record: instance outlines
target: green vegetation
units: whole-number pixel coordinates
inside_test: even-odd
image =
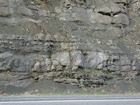
[[[129,91],[125,94],[132,95],[137,94],[135,92]]]
[[[34,5],[39,5],[40,6],[44,9],[47,9],[47,4],[48,0],[34,0],[32,1],[36,4]]]
[[[95,38],[96,36],[97,35],[93,33],[91,34],[92,38]]]
[[[103,75],[113,75],[108,71],[106,71],[94,69],[89,68],[85,70],[79,68],[78,70],[77,68],[77,72],[82,73],[87,73],[94,77],[94,76]]]
[[[72,95],[107,95],[107,92],[103,91],[98,91],[100,92],[91,93],[86,91],[84,92],[78,93],[74,93],[66,92],[55,94],[50,93],[46,93],[42,94],[43,96],[54,95],[63,95],[61,96],[65,95],[63,96]]]
[[[132,85],[132,81],[128,81],[128,85]]]
[[[124,35],[123,40],[126,41],[128,40],[126,35],[125,37]]]
[[[67,37],[67,34],[65,32],[64,36]]]
[[[99,91],[99,92],[94,93],[97,95],[107,95],[107,92],[103,91]]]
[[[68,96],[68,95],[72,96],[77,95],[75,96],[82,95],[94,95],[90,93],[85,91],[86,92],[76,93],[71,92],[73,93],[68,92],[56,93],[57,94],[52,93],[48,93],[40,94],[42,96],[46,96],[53,95],[57,96],[56,95],[64,96]]]
[[[57,26],[56,24],[56,28],[61,29],[62,27],[62,26],[58,24]]]
[[[5,78],[5,81],[9,81],[9,79],[7,78]]]
[[[41,3],[41,0],[34,0],[34,3],[38,5],[42,4]]]

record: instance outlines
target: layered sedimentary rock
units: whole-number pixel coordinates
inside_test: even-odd
[[[0,0],[0,70],[3,71],[29,72],[49,72],[71,70],[83,70],[88,69],[97,70],[101,70],[114,73],[119,74],[126,72],[131,73],[136,72],[136,76],[139,74],[140,66],[140,3],[138,0],[49,0],[45,1],[27,0]]]

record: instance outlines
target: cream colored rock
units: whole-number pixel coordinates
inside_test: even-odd
[[[51,70],[51,67],[52,63],[50,59],[48,58],[45,59],[46,70],[49,71]]]
[[[86,56],[85,57],[85,61],[84,66],[87,67],[91,68],[95,68],[104,61],[108,60],[109,58],[110,57],[101,52],[88,52]]]
[[[58,70],[63,70],[62,67],[62,66],[58,60],[52,60],[51,70],[57,71]]]
[[[40,71],[41,70],[41,66],[40,62],[36,62],[32,70],[33,71]]]
[[[112,18],[109,16],[104,15],[97,13],[95,13],[90,17],[93,23],[97,23],[106,24],[110,24],[112,22]]]
[[[57,61],[60,62],[60,65],[65,66],[70,66],[71,62],[70,61],[70,54],[67,52],[60,52],[62,53],[57,53],[53,55],[52,54],[52,59]]]
[[[113,23],[117,24],[121,24],[127,26],[129,25],[129,17],[128,19],[127,15],[123,14],[117,14],[119,15],[115,15],[113,18]]]
[[[44,40],[45,39],[45,35],[43,33],[39,33],[37,36],[38,40]]]
[[[70,52],[71,56],[72,66],[73,66],[72,70],[75,70],[79,67],[83,67],[84,65],[84,56],[81,51],[74,51]]]

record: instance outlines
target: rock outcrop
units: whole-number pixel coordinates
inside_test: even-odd
[[[134,73],[134,78],[139,75],[140,69],[140,6],[140,2],[137,0],[43,0],[0,0],[0,71],[4,72],[8,71],[13,72],[26,72],[30,73],[35,72],[41,73],[60,72],[62,73],[68,70],[75,72],[79,70],[83,71],[88,69],[93,70],[101,70],[104,72],[108,72],[114,75],[122,75],[125,73],[130,74],[130,79]],[[69,77],[66,83],[71,83],[78,84],[79,80],[75,77]],[[104,84],[104,80],[108,79],[96,79],[95,83]],[[57,79],[55,75],[53,79],[55,81],[66,81],[57,77]]]

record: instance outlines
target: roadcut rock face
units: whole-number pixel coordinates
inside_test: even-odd
[[[130,80],[139,77],[140,65],[140,2],[137,0],[27,0],[0,0],[0,72],[19,72],[28,73],[32,78],[37,79],[42,78],[38,75],[31,75],[37,73],[44,73],[44,78],[50,78],[55,81],[60,82],[77,85],[81,84],[81,86],[88,86],[87,84],[92,87],[105,84],[107,80],[112,78],[119,77],[130,79]],[[83,72],[83,76],[87,70],[90,71],[101,71],[108,76],[101,78],[95,78],[88,74],[85,78],[83,77],[72,77],[67,75],[79,74],[78,71]],[[60,73],[62,75],[57,75]]]

